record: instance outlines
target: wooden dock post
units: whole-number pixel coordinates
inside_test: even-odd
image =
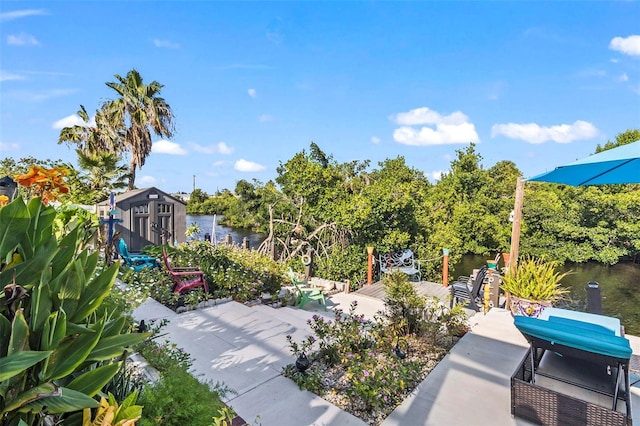
[[[449,256],[450,252],[449,249],[443,249],[443,285],[444,287],[448,287],[448,270]]]
[[[373,267],[373,255],[374,247],[372,246],[368,246],[366,247],[367,253],[367,285],[371,285],[372,283]]]

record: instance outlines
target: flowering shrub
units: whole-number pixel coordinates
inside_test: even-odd
[[[384,313],[369,321],[354,312],[357,306],[354,301],[347,314],[337,309],[335,321],[315,314],[308,322],[313,334],[298,342],[287,336],[290,348],[295,357],[306,354],[312,363],[304,373],[299,372],[293,364],[285,367],[284,374],[296,382],[300,388],[314,392],[373,425],[377,424],[405,398],[419,383],[446,353],[452,340],[446,338],[467,324],[464,312],[459,306],[450,309],[437,299],[418,298],[411,284],[408,288],[400,277],[394,291],[387,292]],[[408,333],[408,320],[413,321],[416,333]],[[413,301],[419,302],[419,309]]]
[[[226,297],[230,296],[241,302],[258,298],[264,293],[273,295],[279,293],[285,274],[284,266],[253,250],[247,250],[235,246],[215,245],[201,241],[193,241],[187,244],[179,246],[172,258],[177,265],[192,266],[197,265],[204,271],[211,290],[219,297]]]

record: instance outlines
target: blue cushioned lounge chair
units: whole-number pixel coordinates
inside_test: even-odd
[[[631,419],[629,373],[629,362],[632,355],[632,351],[629,340],[622,336],[619,320],[615,318],[592,314],[582,313],[547,307],[540,318],[534,318],[523,316],[514,316],[514,324],[530,344],[530,357],[532,375],[530,383],[535,383],[535,374],[541,374],[537,369],[544,354],[548,350],[564,357],[587,361],[595,365],[603,366],[612,371],[616,368],[615,381],[612,385],[613,394],[609,395],[613,397],[612,411],[616,410],[618,400],[623,399],[626,404],[627,417]],[[552,378],[575,385],[581,386],[575,381],[553,377]],[[623,387],[623,395],[620,391],[621,383]]]

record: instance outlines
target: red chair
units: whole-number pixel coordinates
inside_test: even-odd
[[[163,248],[162,255],[164,264],[168,272],[171,276],[174,282],[174,286],[172,290],[177,293],[181,293],[199,287],[203,287],[205,292],[209,292],[208,286],[203,272],[198,267],[176,267],[172,268],[169,263],[168,257],[166,252]]]

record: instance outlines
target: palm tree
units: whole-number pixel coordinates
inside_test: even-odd
[[[98,152],[117,152],[114,141],[121,137],[115,129],[107,123],[104,115],[97,111],[93,120],[91,120],[84,106],[80,104],[80,109],[76,114],[83,120],[83,124],[65,127],[61,131],[59,137],[58,144],[65,142],[68,144],[75,144],[83,153],[90,154]]]
[[[96,203],[107,198],[111,190],[126,188],[128,179],[128,169],[126,166],[119,164],[121,158],[118,154],[109,152],[99,151],[92,153],[86,153],[77,148],[78,162],[79,167],[83,172],[80,177],[85,186],[85,192],[87,197],[91,199],[91,202]]]
[[[147,157],[151,153],[152,141],[151,130],[156,136],[170,138],[174,132],[173,115],[170,105],[159,95],[164,86],[156,81],[144,85],[142,78],[137,70],[133,69],[127,73],[126,77],[115,74],[116,82],[107,82],[106,85],[116,91],[119,97],[104,103],[100,112],[109,124],[113,134],[121,135],[117,142],[116,151],[121,152],[130,152],[129,177],[128,190],[133,190],[135,181],[136,169],[143,166]]]

